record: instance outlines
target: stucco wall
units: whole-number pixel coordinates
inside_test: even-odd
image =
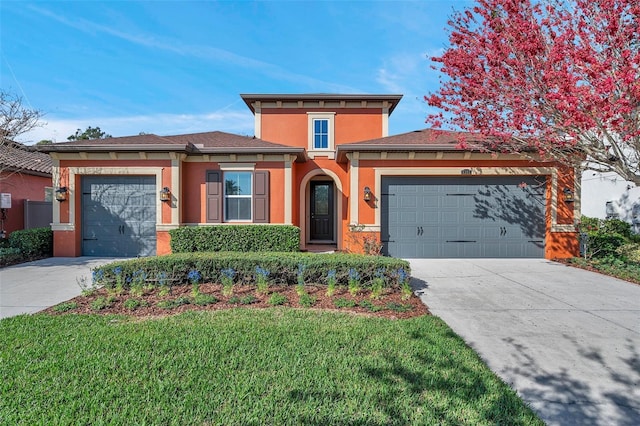
[[[10,233],[16,230],[24,229],[24,200],[45,201],[45,187],[52,187],[52,181],[50,177],[44,177],[18,173],[14,173],[0,172],[0,193],[10,193],[12,198],[12,205],[11,209],[7,210],[7,218],[4,223],[4,228],[8,237]]]

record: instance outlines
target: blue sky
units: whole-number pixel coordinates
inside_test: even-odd
[[[404,98],[390,118],[390,135],[423,128],[428,109],[422,96],[438,88],[438,73],[430,69],[430,57],[441,53],[447,42],[446,22],[453,9],[472,5],[472,1],[453,0],[393,1],[260,1],[212,2],[142,1],[80,1],[30,2],[3,0],[0,4],[0,87],[22,96],[26,105],[44,111],[47,125],[19,138],[26,143],[47,139],[62,142],[79,127],[96,126],[114,136],[134,135],[143,132],[165,135],[217,130],[253,136],[253,117],[238,94],[245,93],[338,93],[403,94]]]

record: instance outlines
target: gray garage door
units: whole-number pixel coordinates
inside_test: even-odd
[[[381,215],[381,233],[384,253],[390,256],[408,258],[449,258],[544,257],[545,233],[545,177],[525,176],[501,177],[382,177]]]
[[[82,178],[82,254],[89,256],[145,256],[154,255],[156,251],[156,193],[155,176],[87,176]]]

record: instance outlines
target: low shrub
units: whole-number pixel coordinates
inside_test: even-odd
[[[23,256],[19,248],[9,247],[0,247],[0,266],[8,265],[20,262]]]
[[[616,253],[621,257],[631,262],[640,263],[640,243],[628,243],[622,245],[616,249]]]
[[[299,296],[299,304],[304,307],[307,308],[311,308],[316,303],[316,299],[315,297],[308,294],[309,293],[305,293],[300,295]]]
[[[26,257],[43,257],[52,256],[53,252],[53,231],[49,228],[35,228],[31,229],[13,231],[9,237],[9,243],[11,248],[19,249],[22,255]]]
[[[271,295],[268,300],[268,303],[273,306],[278,306],[283,305],[288,302],[287,298],[284,294],[275,292]]]
[[[198,270],[202,282],[222,283],[230,280],[234,283],[256,284],[256,266],[269,271],[268,282],[272,285],[296,285],[301,277],[299,271],[303,270],[304,283],[326,285],[334,279],[337,285],[347,285],[351,274],[351,279],[358,273],[360,285],[369,289],[374,283],[374,277],[382,278],[386,287],[400,288],[409,276],[410,268],[408,261],[388,257],[335,253],[320,254],[304,253],[253,253],[219,252],[217,253],[184,253],[114,262],[94,269],[93,276],[96,284],[104,285],[108,288],[114,288],[122,285],[127,286],[129,279],[137,271],[143,271],[146,277],[164,276],[162,283],[182,284],[190,282],[188,274]],[[160,285],[160,281],[153,278],[147,278],[148,283]]]
[[[580,223],[579,228],[582,246],[583,256],[588,259],[595,258],[617,258],[621,256],[620,249],[624,245],[635,242],[636,237],[633,233],[630,224],[618,219],[602,219],[583,216]]]
[[[63,302],[53,307],[53,311],[61,313],[63,312],[67,312],[71,310],[76,309],[78,306],[77,302]]]
[[[173,253],[214,252],[226,251],[249,252],[298,252],[300,245],[300,228],[289,225],[219,225],[214,226],[182,227],[169,231],[171,238],[170,245]]]
[[[341,297],[334,300],[334,306],[337,308],[352,308],[356,306],[357,306],[357,302],[353,300],[344,298],[345,297]]]

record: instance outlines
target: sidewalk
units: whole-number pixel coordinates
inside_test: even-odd
[[[91,284],[91,268],[120,259],[112,258],[80,257],[69,258],[61,257],[54,257],[7,267],[0,269],[0,318],[4,318],[22,314],[34,313],[77,296],[81,294],[80,280],[85,279],[87,283]]]

